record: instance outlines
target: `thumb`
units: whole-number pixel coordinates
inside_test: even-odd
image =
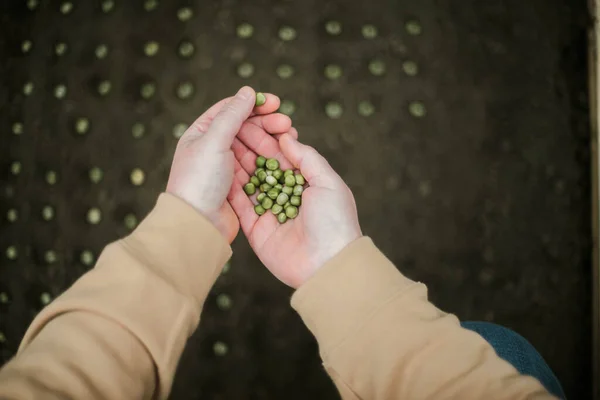
[[[284,155],[294,166],[300,170],[311,186],[330,188],[338,187],[343,182],[341,178],[333,169],[324,157],[317,152],[313,147],[303,144],[299,142],[289,134],[285,134],[280,137],[279,141],[281,149]]]
[[[225,104],[214,118],[206,136],[209,142],[213,144],[218,150],[224,151],[230,148],[234,138],[239,131],[243,123],[248,119],[251,114],[256,102],[254,90],[246,85],[240,89],[235,96]]]

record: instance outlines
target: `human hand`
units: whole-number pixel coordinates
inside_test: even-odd
[[[293,128],[290,133],[271,137],[265,134],[257,136],[249,136],[241,132],[233,143],[233,151],[243,170],[238,172],[228,199],[239,218],[241,226],[251,246],[264,265],[281,281],[294,288],[298,288],[312,276],[317,270],[349,244],[362,236],[353,195],[348,187],[328,163],[316,150],[297,141],[297,131]],[[281,169],[295,168],[299,169],[310,185],[303,193],[299,215],[283,224],[278,223],[276,216],[269,211],[260,217],[253,211],[254,204],[243,190],[243,185],[247,183],[256,168],[255,163],[257,154],[278,159]]]
[[[291,120],[283,114],[271,114],[279,108],[280,100],[276,95],[266,94],[266,103],[255,108],[255,91],[248,87],[243,87],[235,96],[222,100],[211,107],[190,126],[179,140],[175,153],[166,191],[181,198],[210,220],[231,244],[239,230],[239,221],[226,199],[234,178],[234,172],[242,170],[231,149],[232,143],[238,132],[253,136],[284,133],[291,129]]]

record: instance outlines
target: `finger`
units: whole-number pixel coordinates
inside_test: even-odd
[[[240,130],[237,137],[246,147],[254,153],[254,158],[257,155],[261,155],[268,158],[276,158],[280,163],[280,169],[288,169],[292,167],[291,163],[286,159],[281,151],[278,140],[268,134],[261,128],[253,124],[244,124]],[[240,161],[244,167],[245,164]]]
[[[228,197],[229,203],[238,217],[241,227],[246,236],[249,238],[254,226],[258,220],[258,216],[255,212],[253,203],[243,190],[241,185],[233,184]]]
[[[320,155],[314,148],[300,143],[290,135],[284,134],[279,141],[282,151],[285,156],[295,167],[299,169],[311,186],[315,186],[329,188],[335,188],[344,183],[339,176],[328,163],[325,158]]]
[[[256,168],[256,162],[257,154],[252,151],[243,143],[238,139],[234,138],[231,148],[237,161],[241,166],[241,168],[249,174],[253,174]]]
[[[287,133],[295,139],[297,140],[299,136],[297,129],[292,127],[289,131],[282,134],[277,134],[272,136],[279,141],[283,135]]]
[[[231,146],[234,138],[244,122],[248,119],[254,107],[255,101],[255,93],[252,88],[245,86],[239,90],[237,94],[230,101],[225,104],[214,118],[210,127],[205,136],[209,146],[213,148],[217,151],[227,151]]]
[[[290,117],[280,113],[274,113],[276,114],[263,115],[252,117],[248,119],[246,123],[252,124],[262,129],[268,133],[273,134],[279,134],[287,132],[291,129],[292,123]]]
[[[257,114],[270,114],[278,110],[280,106],[280,100],[277,96],[270,94],[265,94],[266,100],[264,104],[260,106],[254,107],[254,112]]]
[[[240,183],[244,184],[248,182],[250,178],[250,176],[248,172],[243,168],[237,159],[235,159],[234,162],[234,173],[235,179],[237,179]]]

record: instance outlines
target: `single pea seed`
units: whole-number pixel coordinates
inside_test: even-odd
[[[283,177],[283,171],[280,169],[276,169],[278,170],[273,171],[273,176],[276,180],[281,181]]]
[[[368,68],[371,74],[375,76],[382,76],[386,71],[386,67],[385,63],[381,60],[375,59],[377,60],[373,60],[369,63]]]
[[[363,26],[361,30],[362,34],[365,39],[373,39],[377,37],[378,35],[378,29],[374,25],[368,24]]]
[[[100,209],[96,207],[93,207],[88,210],[86,218],[88,223],[95,225],[100,223],[102,218],[102,214]]]
[[[184,100],[190,98],[194,93],[194,85],[190,82],[183,82],[178,86],[177,90],[177,94],[178,98]]]
[[[284,182],[285,186],[292,187],[296,185],[296,179],[294,176],[290,175],[289,175],[284,178]]]
[[[296,106],[294,102],[290,100],[283,100],[280,105],[279,112],[288,116],[289,116],[293,115],[296,109]]]
[[[265,197],[262,201],[261,203],[262,207],[266,210],[270,209],[273,205],[274,204],[272,199],[268,197]]]
[[[302,195],[304,189],[302,185],[296,185],[293,189],[293,194],[294,196],[298,196]]]
[[[304,177],[301,173],[297,173],[296,175],[295,173],[295,178],[296,182],[298,185],[302,185],[306,184],[306,181]]]
[[[101,5],[101,8],[104,13],[108,13],[112,11],[114,8],[115,4],[113,0],[104,0]]]
[[[285,209],[285,213],[288,218],[293,219],[298,215],[298,209],[296,206],[290,205]]]
[[[160,48],[160,46],[158,42],[154,41],[148,41],[144,46],[144,53],[147,57],[151,57],[155,56],[158,52]]]
[[[50,170],[46,172],[45,179],[48,185],[55,185],[58,179],[58,175],[55,171],[51,170]]]
[[[5,292],[0,292],[0,304],[8,304],[10,300],[9,295]]]
[[[64,55],[67,51],[68,50],[68,46],[66,43],[62,42],[57,42],[59,43],[56,43],[54,50],[56,56],[60,56]]]
[[[103,178],[103,171],[101,168],[97,167],[92,167],[89,171],[88,173],[90,181],[95,184],[99,183]]]
[[[187,41],[183,41],[179,46],[178,51],[179,55],[183,58],[189,58],[193,55],[195,51],[195,47],[194,46],[191,42]]]
[[[364,117],[368,117],[375,113],[375,108],[373,104],[366,100],[364,100],[359,103],[358,108],[358,114]]]
[[[325,26],[326,32],[331,35],[334,36],[341,34],[342,30],[342,25],[339,21],[331,20],[333,21],[328,21]]]
[[[72,11],[73,7],[73,4],[70,2],[63,2],[60,7],[60,11],[63,15],[67,15],[68,14]]]
[[[51,206],[47,205],[42,208],[42,216],[43,220],[47,221],[51,221],[54,217],[55,215],[54,208]]]
[[[284,41],[291,41],[295,39],[297,35],[296,31],[293,27],[287,26],[282,26],[279,31],[279,38]]]
[[[263,167],[259,167],[254,171],[254,175],[258,176],[258,175],[261,171],[264,172],[265,172],[265,168]],[[265,161],[266,163],[266,158]]]
[[[54,96],[58,99],[62,99],[66,96],[67,92],[67,87],[63,84],[58,84],[54,89]]]
[[[158,4],[158,1],[156,0],[146,0],[144,4],[144,7],[145,11],[149,12],[152,11],[157,8]]]
[[[96,58],[101,59],[102,59],[106,58],[109,52],[109,50],[108,46],[104,44],[101,44],[97,46],[95,50],[95,54]]]
[[[15,161],[11,163],[11,165],[10,169],[12,174],[14,175],[18,175],[21,173],[22,169],[22,165],[19,161]]]
[[[244,185],[244,189],[245,193],[249,195],[254,195],[252,194],[256,193],[256,186],[252,183],[251,182]]]
[[[254,73],[254,67],[251,63],[245,62],[238,66],[237,71],[238,75],[242,78],[250,78]]]
[[[130,180],[133,185],[135,186],[139,186],[143,184],[145,180],[145,174],[143,170],[139,168],[134,168],[131,172],[130,176]]]
[[[284,172],[284,177],[292,175],[291,176],[295,175],[294,174],[294,171],[291,169],[289,169]]]
[[[256,176],[252,176],[250,179],[250,183],[252,183],[255,187],[259,187],[261,183],[257,177]]]
[[[259,169],[265,167],[266,162],[266,158],[262,156],[258,156],[256,159],[256,165]],[[258,172],[258,168],[255,172],[255,173]]]
[[[260,187],[260,191],[265,193],[269,191],[268,190],[272,189],[272,186],[266,183],[262,183]]]
[[[107,80],[104,80],[100,82],[97,89],[100,96],[105,96],[109,94],[111,90],[112,86],[111,82]]]
[[[266,169],[268,170],[264,171],[267,173],[267,176],[272,176],[273,174],[273,170]]]
[[[28,53],[31,49],[33,45],[33,43],[29,40],[24,40],[21,45],[21,49],[24,54]]]
[[[274,204],[272,208],[271,207],[271,212],[275,215],[277,215],[283,211],[283,206],[282,206],[278,204]]]
[[[415,62],[411,61],[404,61],[402,65],[403,70],[406,75],[410,76],[414,76],[418,74],[418,66]]]
[[[277,183],[277,179],[273,176],[267,176],[266,179],[266,183],[272,186],[276,185]]]
[[[292,205],[290,204],[292,203],[288,202],[283,206],[285,211],[285,209],[286,209],[290,206]]]
[[[257,200],[259,203],[263,201],[262,200],[266,197],[267,197],[267,194],[263,192],[262,192],[257,195]]]
[[[260,182],[265,182],[268,175],[267,175],[266,171],[262,170],[257,173],[257,176]]]
[[[422,32],[422,28],[419,22],[414,20],[410,20],[412,21],[408,21],[405,25],[405,28],[408,34],[415,36],[420,35]]]
[[[216,302],[218,307],[223,310],[229,310],[232,306],[232,302],[231,297],[226,294],[221,294],[217,296]]]
[[[154,83],[152,82],[147,82],[143,84],[142,85],[140,89],[140,94],[142,98],[147,100],[154,96],[154,95],[156,91],[156,87]]]
[[[18,251],[16,247],[12,245],[8,247],[7,248],[5,251],[6,258],[10,260],[16,260],[18,257]]]
[[[278,66],[276,70],[276,73],[280,79],[287,79],[291,78],[294,74],[295,72],[294,68],[290,65],[286,64],[281,64],[283,65]]]
[[[328,117],[332,119],[338,119],[342,117],[343,111],[342,105],[337,102],[328,102],[325,107],[325,112]]]
[[[22,90],[24,95],[28,96],[32,94],[34,89],[34,84],[31,82],[29,81],[25,83]]]
[[[281,191],[283,187],[281,184],[277,183],[274,187],[274,189],[278,189],[276,190]]]
[[[189,7],[182,7],[184,8],[180,8],[177,12],[177,16],[180,21],[183,22],[189,21],[193,16],[193,10]]]
[[[40,301],[43,306],[47,305],[52,301],[52,297],[49,293],[45,292],[43,292],[40,296]]]
[[[15,122],[12,126],[12,131],[14,135],[21,135],[23,132],[24,131],[23,124],[19,122]]]
[[[251,24],[247,23],[243,23],[239,25],[238,25],[236,29],[237,36],[240,38],[246,39],[251,38],[254,32],[254,28]]]
[[[271,158],[269,160],[268,158],[265,164],[265,165],[267,169],[273,171],[279,168],[279,163],[277,159]]]
[[[90,124],[88,119],[84,117],[81,117],[76,120],[75,125],[75,130],[77,134],[83,135],[87,133],[89,129]]]
[[[292,196],[290,199],[290,201],[291,205],[296,206],[300,206],[301,204],[301,197],[299,196]]]
[[[278,189],[272,188],[267,193],[267,195],[270,199],[275,200],[276,200],[280,192],[280,191],[276,190]]]
[[[125,227],[130,231],[136,228],[138,224],[138,220],[136,215],[132,213],[129,213],[125,215],[123,222]]]
[[[134,123],[131,129],[132,138],[139,139],[143,137],[145,132],[145,128],[143,124],[139,122],[135,122],[137,123]]]
[[[278,214],[277,219],[280,224],[282,224],[286,222],[288,217],[287,216],[285,212],[282,212]]]
[[[180,123],[179,123],[174,126],[172,133],[175,138],[178,139],[182,137],[187,129],[188,128],[186,124]]]
[[[93,253],[92,252],[88,250],[84,250],[80,255],[80,260],[83,265],[87,266],[91,266],[93,265],[95,261],[95,257]]]
[[[293,187],[289,186],[283,186],[281,190],[281,191],[289,196],[291,196],[293,193]]]
[[[409,104],[409,113],[413,116],[417,118],[421,118],[425,116],[426,114],[426,109],[424,104],[418,101],[414,101]]]
[[[282,206],[284,205],[288,202],[289,198],[289,196],[288,195],[284,193],[280,193],[277,197],[276,202],[277,204]]]
[[[213,348],[215,355],[220,356],[225,356],[228,352],[228,346],[224,343],[220,341],[218,341],[214,343]]]
[[[55,251],[53,250],[47,250],[44,255],[44,259],[47,264],[52,264],[58,261],[58,257]]]
[[[256,94],[256,99],[255,106],[261,106],[265,104],[266,102],[266,97],[263,93],[259,92],[257,93]]]
[[[17,221],[18,219],[18,212],[16,209],[12,208],[8,210],[7,213],[6,217],[9,222],[13,223]]]
[[[339,79],[342,75],[342,70],[340,66],[334,64],[330,64],[325,67],[324,73],[326,78],[331,80],[335,80]]]
[[[262,207],[263,206],[259,204],[254,207],[254,209],[255,213],[260,216],[264,214],[267,211]]]

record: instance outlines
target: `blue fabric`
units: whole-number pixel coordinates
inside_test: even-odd
[[[533,376],[538,379],[549,392],[562,399],[566,398],[560,383],[550,368],[542,357],[530,343],[520,335],[509,329],[495,324],[484,322],[461,322],[462,327],[474,331],[484,338],[495,350],[498,356],[510,363],[522,374]]]

